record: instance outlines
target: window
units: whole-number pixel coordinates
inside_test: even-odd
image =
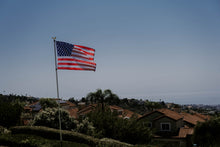
[[[148,127],[151,128],[152,126],[152,122],[148,122]]]
[[[161,129],[161,131],[170,131],[171,129],[171,124],[169,123],[160,123]]]

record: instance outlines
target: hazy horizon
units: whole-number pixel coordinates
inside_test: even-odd
[[[121,98],[128,98],[149,99],[153,101],[163,100],[167,102],[172,102],[182,104],[220,104],[220,2],[217,0],[210,1],[202,0],[194,0],[177,1],[169,0],[165,1],[161,0],[154,1],[150,0],[104,1],[97,0],[91,1],[87,0],[83,1],[35,1],[3,1],[0,1],[0,19],[1,17],[0,38],[1,42],[0,49],[0,93],[24,95],[30,95],[36,97],[56,97],[56,86],[55,75],[53,42],[52,37],[57,37],[57,40],[75,44],[87,46],[95,49],[95,60],[97,67],[95,72],[81,71],[72,71],[62,70],[58,71],[59,79],[60,97],[66,99],[73,97],[79,99],[86,96],[89,92],[93,92],[97,89],[110,89]]]

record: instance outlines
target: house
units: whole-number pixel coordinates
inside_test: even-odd
[[[55,101],[60,104],[60,107],[66,110],[76,108],[76,105],[73,103],[72,102],[58,99]]]
[[[61,100],[56,100],[57,103],[59,103],[61,108],[69,112],[70,117],[72,117],[76,119],[78,118],[77,111],[78,113],[78,109],[77,106],[73,103],[69,101]]]
[[[38,101],[36,102],[35,102],[31,104],[24,106],[24,111],[21,115],[21,121],[24,125],[28,125],[34,118],[37,113],[42,109],[39,101]]]
[[[142,115],[133,112],[127,109],[124,109],[118,106],[114,105],[110,105],[109,108],[110,108],[112,112],[117,112],[119,118],[120,117],[126,119],[128,119],[132,117],[134,115],[136,115],[139,119],[141,116]]]
[[[42,112],[42,108],[40,102],[41,101],[37,101],[37,102],[24,106],[24,112],[22,113],[21,120],[22,121],[24,125],[28,125],[30,122],[30,121],[34,119],[35,115],[39,113],[41,110]],[[67,101],[59,99],[52,99],[50,100],[54,100],[58,103],[59,103],[61,108],[64,109],[69,112],[70,116],[74,118],[75,118],[79,117],[77,115],[78,109],[75,104],[70,102],[71,101]]]
[[[149,113],[145,114],[137,120],[140,121],[144,124],[142,125],[148,125],[146,126],[151,127],[154,132],[154,136],[153,140],[155,141],[166,142],[171,142],[178,145],[179,146],[183,147],[190,146],[191,142],[191,137],[193,133],[194,129],[193,127],[199,122],[204,122],[210,118],[199,113],[191,114],[183,112],[177,113],[180,111],[174,111],[164,108],[162,109],[158,109]]]
[[[139,118],[140,119],[138,120],[143,122],[143,125],[147,125],[149,127],[154,128],[154,130],[156,133],[156,134],[164,136],[164,135],[173,136],[178,134],[179,128],[181,128],[183,125],[183,116],[178,113],[174,111],[172,111],[168,109],[162,108],[164,109],[158,109],[149,113],[146,114]]]
[[[24,107],[24,111],[28,113],[31,112],[36,112],[38,113],[41,109],[42,111],[42,108],[40,102],[41,101],[37,101],[37,102],[27,105]],[[76,108],[76,105],[70,102],[71,101],[66,101],[59,99],[52,99],[50,100],[54,100],[61,105],[60,106],[60,107],[66,110]]]

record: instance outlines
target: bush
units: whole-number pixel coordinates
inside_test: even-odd
[[[77,126],[75,130],[74,131],[88,135],[93,136],[95,135],[95,129],[92,123],[90,122],[89,121],[87,117],[83,119],[78,123],[77,122]]]
[[[33,125],[38,126],[44,126],[59,129],[59,109],[55,108],[46,108],[46,109],[37,114],[34,119],[33,124]],[[67,130],[75,129],[76,128],[76,124],[76,123],[78,123],[73,120],[75,119],[70,117],[68,112],[66,111],[61,109],[60,112],[61,121],[61,125],[62,129]]]
[[[22,106],[18,103],[12,103],[4,102],[0,101],[0,125],[4,127],[5,127],[9,128],[7,127],[13,126],[19,123],[22,110],[23,110]]]
[[[55,108],[53,107],[57,108],[58,106],[57,102],[54,100],[47,98],[44,98],[40,99],[40,104],[43,109],[50,108]]]
[[[1,126],[0,127],[0,135],[3,134],[9,134],[11,132],[9,130]]]

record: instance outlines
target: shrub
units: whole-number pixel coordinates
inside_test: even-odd
[[[92,136],[96,135],[95,134],[95,129],[93,125],[93,123],[89,122],[88,118],[87,117],[83,119],[82,118],[81,122],[77,123],[77,126],[75,130],[77,132],[85,134]]]
[[[41,98],[40,100],[40,104],[43,109],[45,109],[49,107],[50,108],[58,107],[58,105],[56,101],[48,98]]]
[[[37,114],[34,119],[33,124],[33,125],[38,126],[44,126],[48,127],[55,128],[59,129],[59,109],[55,108],[46,108],[46,109]],[[70,117],[68,112],[64,110],[61,109],[60,112],[61,121],[61,125],[62,129],[67,130],[75,129],[76,127],[76,123],[73,118]]]
[[[23,110],[22,106],[18,103],[12,103],[4,102],[0,101],[0,125],[4,127],[5,127],[9,128],[7,127],[13,126],[19,123],[22,110]]]
[[[9,134],[11,132],[9,130],[1,126],[0,127],[0,135],[3,134]]]

